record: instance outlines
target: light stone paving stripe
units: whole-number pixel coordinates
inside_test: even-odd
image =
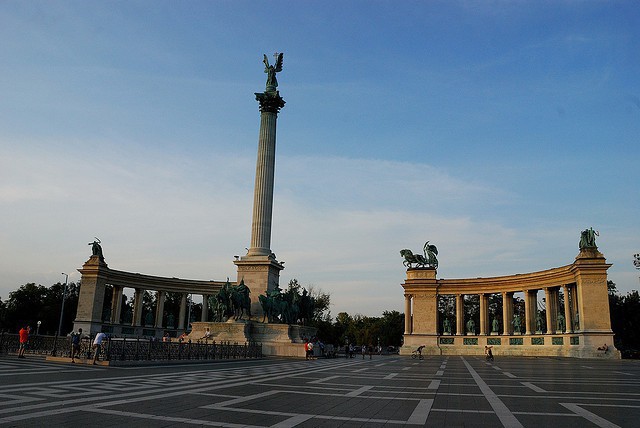
[[[385,363],[379,363],[381,364],[377,364],[373,367],[379,367],[384,366],[387,364]]]
[[[369,369],[370,368],[367,367],[358,369],[352,371],[352,373],[356,373],[365,371]]]
[[[484,381],[465,359],[464,357],[461,357],[462,361],[489,403],[500,420],[504,427],[513,428],[519,428],[523,426],[511,412],[507,407],[488,386]]]
[[[613,371],[613,373],[621,374],[629,376],[635,376],[634,374],[630,373],[623,372],[617,371]]]
[[[602,428],[620,428],[618,425],[614,424],[607,420],[591,412],[590,412],[576,404],[570,403],[558,403],[563,406],[569,410],[581,416],[596,425]]]
[[[389,374],[382,379],[391,379],[397,376],[399,374],[397,373],[391,373]]]
[[[295,416],[276,424],[272,425],[271,424],[271,428],[292,428],[308,420],[313,418],[313,415],[300,414]]]
[[[362,386],[362,387],[350,392],[344,395],[347,397],[354,397],[358,396],[362,393],[363,393],[375,387],[372,385],[365,385],[367,386]]]
[[[531,389],[536,392],[543,393],[547,392],[547,391],[535,385],[530,382],[521,382],[522,385]]]
[[[228,406],[237,404],[249,401],[252,401],[256,399],[265,397],[273,395],[278,393],[280,391],[274,390],[270,390],[272,391],[267,391],[262,393],[241,397],[233,399],[218,403],[215,404],[218,406]]]
[[[518,377],[509,372],[504,372],[503,370],[503,374],[507,376],[508,377],[512,378],[516,378]]]
[[[442,370],[438,370],[435,374],[435,376],[442,376],[444,375],[444,371]]]
[[[427,389],[431,390],[433,389],[437,390],[439,388],[441,381],[439,380],[432,380]]]
[[[335,376],[331,376],[308,382],[312,384],[317,384],[332,380],[341,377],[336,375]]]
[[[12,405],[10,406],[16,405],[20,403],[23,403],[35,401],[41,401],[45,398],[41,398],[22,396],[16,396],[8,394],[0,394],[0,398],[3,398],[0,401],[0,406],[7,406]]]
[[[249,425],[210,421],[198,419],[193,419],[177,417],[173,417],[158,415],[145,414],[121,411],[106,409],[91,408],[89,407],[81,410],[92,412],[126,417],[131,418],[148,419],[156,421],[176,422],[176,423],[200,425],[220,427],[231,428],[264,428],[264,426]]]
[[[410,370],[412,368],[410,367],[405,367],[401,369],[405,371],[407,370]]]
[[[424,399],[420,400],[418,404],[407,421],[407,424],[423,425],[426,424],[430,411],[434,401],[433,399]]]

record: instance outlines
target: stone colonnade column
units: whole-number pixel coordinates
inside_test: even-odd
[[[578,307],[578,296],[576,283],[570,287],[572,291],[571,298],[571,303],[572,325],[572,329],[574,332],[580,330],[579,320]]]
[[[205,294],[202,295],[203,299],[202,309],[201,318],[201,322],[206,322],[208,321],[209,307],[209,295]]]
[[[118,285],[114,286],[113,285],[112,301],[110,319],[111,324],[119,324],[120,322],[122,303],[123,287]]]
[[[568,285],[563,285],[564,300],[564,304],[565,326],[566,324],[565,330],[568,334],[573,332],[573,320],[571,308],[570,296],[570,292],[573,293],[573,292]]]
[[[178,322],[177,329],[184,329],[185,327],[185,318],[187,303],[187,293],[182,293],[179,311],[179,318]]]
[[[405,329],[404,334],[410,334],[412,333],[411,324],[411,301],[412,295],[408,294],[405,294]]]
[[[529,335],[535,332],[535,328],[537,305],[537,290],[525,290],[525,334]]]
[[[158,328],[162,328],[162,324],[164,311],[165,291],[157,291],[156,313],[155,322],[155,327]]]
[[[456,294],[456,335],[464,335],[464,295],[460,294]]]
[[[513,292],[502,292],[503,304],[503,335],[510,335],[512,331],[513,305]]]
[[[487,335],[488,333],[489,320],[488,319],[488,295],[484,293],[480,293],[479,297],[480,297],[479,301],[480,305],[480,330],[479,335]]]
[[[132,326],[141,326],[142,322],[143,295],[145,290],[140,288],[135,288],[134,303],[132,322]]]
[[[547,325],[546,334],[555,334],[555,320],[553,314],[554,309],[553,298],[553,291],[550,286],[545,288],[546,317],[546,323]]]

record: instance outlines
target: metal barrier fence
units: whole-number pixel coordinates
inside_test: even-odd
[[[165,342],[136,338],[112,338],[103,342],[99,359],[107,361],[150,361],[195,360],[242,359],[263,358],[262,345],[257,343],[247,343],[243,344],[224,342]],[[69,337],[46,336],[38,336],[34,335],[29,337],[29,342],[25,352],[26,354],[70,357],[71,346]],[[19,348],[19,336],[15,334],[0,333],[0,354],[17,353]],[[79,355],[83,358],[93,358],[92,338],[82,338]]]

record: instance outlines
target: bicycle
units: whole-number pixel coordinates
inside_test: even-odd
[[[421,346],[416,349],[417,350],[412,351],[412,359],[416,359],[417,358],[420,360],[424,360],[424,356],[422,354],[422,350],[424,347],[425,346]]]

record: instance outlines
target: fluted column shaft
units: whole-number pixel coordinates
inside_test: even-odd
[[[123,286],[114,286],[113,289],[112,299],[111,316],[110,322],[113,324],[119,324],[121,315],[122,304]]]
[[[564,297],[564,303],[565,323],[566,327],[565,328],[567,333],[573,333],[573,318],[571,313],[570,296],[570,290],[572,294],[573,292],[568,285],[563,285]]]
[[[480,335],[488,335],[488,327],[489,323],[488,316],[488,295],[482,293],[479,295],[480,311]]]
[[[464,335],[464,295],[458,294],[456,297],[456,335]]]
[[[524,290],[525,304],[525,334],[529,336],[532,332],[532,326],[534,319],[532,316],[532,308],[533,308],[531,296],[533,296],[529,290]]]
[[[209,295],[205,294],[203,294],[203,300],[201,318],[201,322],[207,322],[208,320],[209,306]]]
[[[554,308],[553,299],[553,293],[550,287],[546,287],[545,290],[546,315],[546,319],[547,329],[546,334],[555,334],[555,321],[553,315]]]
[[[271,254],[270,246],[274,182],[276,137],[277,112],[263,111],[261,115],[261,120],[255,182],[251,244],[248,255],[267,255]]]
[[[164,310],[165,292],[163,291],[157,291],[156,311],[155,326],[157,328],[161,328],[163,319]]]
[[[407,294],[406,296],[405,294],[405,330],[404,334],[410,334],[412,333],[411,324],[411,318],[412,320],[411,311],[411,300],[412,296]]]
[[[185,328],[185,319],[187,303],[187,293],[183,293],[181,297],[180,305],[179,310],[179,318],[178,322],[177,329],[181,329]]]
[[[134,304],[132,322],[132,326],[140,326],[142,322],[143,295],[145,290],[140,288],[135,288]]]

